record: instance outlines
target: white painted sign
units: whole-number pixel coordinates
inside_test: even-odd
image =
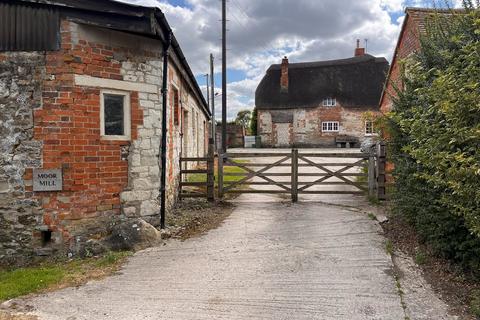
[[[63,190],[63,186],[62,171],[61,169],[33,169],[33,191],[59,191]]]

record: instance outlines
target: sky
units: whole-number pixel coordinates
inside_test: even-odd
[[[436,4],[431,0],[228,0],[227,5],[227,60],[228,70],[227,75],[228,119],[234,119],[238,111],[245,109],[252,109],[255,105],[255,89],[270,65],[280,63],[285,55],[291,63],[347,58],[352,57],[358,38],[364,46],[366,42],[367,53],[391,60],[404,17],[404,10],[406,6],[423,7],[442,6],[445,0]],[[212,52],[215,57],[215,91],[220,95],[215,99],[217,120],[221,118],[221,0],[120,0],[129,3],[160,8],[165,14],[201,88],[206,95],[206,75],[209,71],[209,56]],[[462,0],[452,0],[452,6],[459,6]]]

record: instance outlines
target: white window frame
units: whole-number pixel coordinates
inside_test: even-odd
[[[340,123],[337,121],[325,121],[321,123],[322,127],[322,132],[339,132],[340,130]],[[331,129],[329,128],[330,126],[328,125],[331,125]],[[326,129],[325,127],[326,125]],[[336,130],[335,128],[336,126]]]
[[[328,97],[323,100],[323,106],[328,107],[335,107],[337,105],[336,102],[336,98],[334,98]]]
[[[107,140],[131,140],[131,113],[130,96],[130,92],[115,90],[100,90],[100,101],[101,99],[100,108],[100,130],[101,138]],[[124,97],[124,105],[123,109],[124,115],[123,114],[124,124],[124,135],[105,135],[105,103],[104,96],[105,94],[118,95]]]
[[[375,130],[373,126],[373,121],[371,120],[365,120],[365,136],[369,137],[374,136],[376,135]],[[372,128],[372,132],[368,132],[367,129],[367,127],[370,122]]]

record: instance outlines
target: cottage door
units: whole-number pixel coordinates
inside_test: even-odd
[[[277,141],[276,147],[286,147],[290,146],[290,133],[289,135],[290,124],[288,123],[277,123],[275,127],[276,127],[276,131]]]

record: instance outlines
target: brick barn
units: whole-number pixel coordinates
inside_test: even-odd
[[[367,114],[378,112],[378,104],[384,84],[389,64],[385,58],[378,58],[365,53],[365,49],[357,45],[354,57],[346,59],[305,63],[290,63],[285,57],[280,65],[272,65],[267,71],[256,91],[256,106],[258,114],[258,134],[261,138],[263,147],[359,147],[360,143],[374,135],[373,124]]]
[[[162,131],[166,131],[167,147],[166,185],[167,209],[176,201],[179,181],[179,156],[202,156],[207,152],[209,110],[193,74],[162,12],[157,8],[134,6],[112,1],[73,0],[33,1],[0,1],[0,125],[0,261],[40,254],[65,253],[76,254],[83,243],[89,239],[98,239],[104,236],[110,223],[116,219],[140,218],[158,225],[160,206],[161,171],[160,150]],[[167,107],[167,127],[162,129],[162,110]],[[163,92],[168,92],[167,105],[162,104]],[[169,56],[164,53],[170,37]],[[164,57],[168,57],[168,70],[164,68]]]

